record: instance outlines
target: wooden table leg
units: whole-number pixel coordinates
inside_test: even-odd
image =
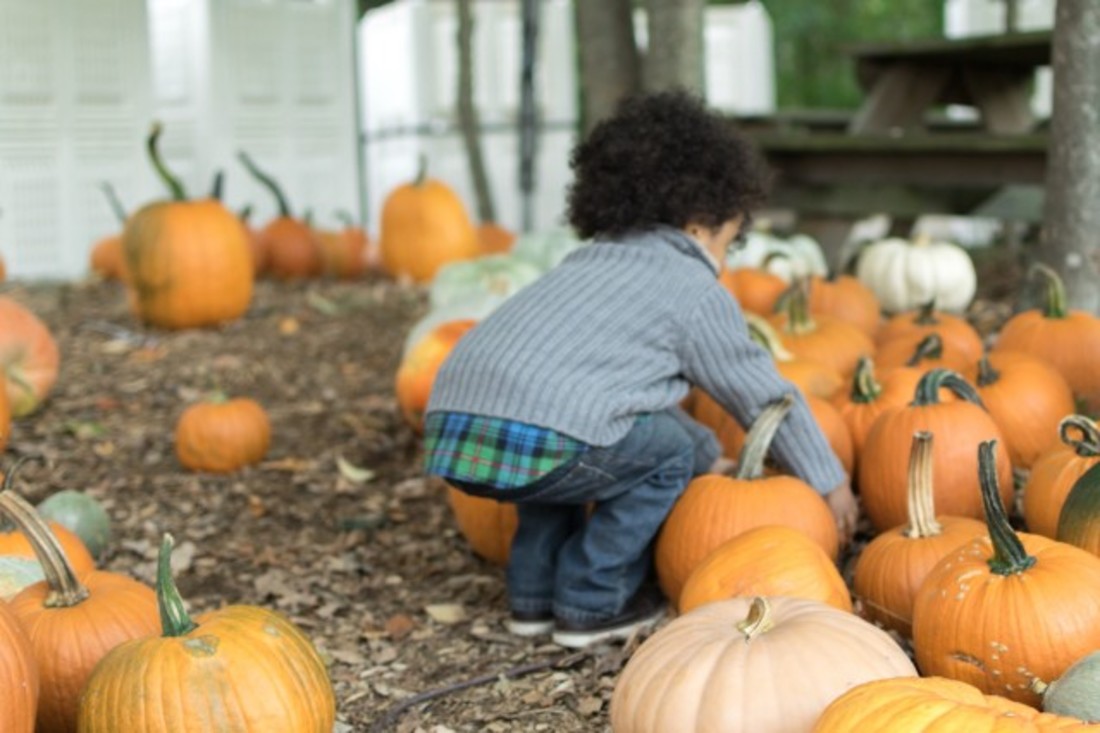
[[[998,134],[1021,134],[1032,130],[1036,121],[1030,102],[1032,73],[1007,72],[998,70],[969,68],[964,71],[963,78],[968,90],[980,112],[985,130]]]
[[[945,66],[921,66],[913,64],[897,63],[885,68],[878,75],[863,104],[851,122],[849,128],[850,133],[885,133],[894,128],[915,128],[921,126],[924,112],[937,100],[950,77],[950,69]]]

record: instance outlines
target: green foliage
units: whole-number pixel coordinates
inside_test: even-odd
[[[784,108],[814,107],[837,108],[855,108],[862,98],[855,76],[853,60],[845,51],[849,46],[860,43],[936,37],[942,35],[943,3],[926,0],[762,0],[773,22],[778,107]],[[710,5],[739,4],[739,0],[709,0]]]

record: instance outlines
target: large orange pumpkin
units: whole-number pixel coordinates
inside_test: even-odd
[[[1076,396],[1084,400],[1088,410],[1100,410],[1100,369],[1095,368],[1100,362],[1100,317],[1088,312],[1067,309],[1064,286],[1058,274],[1044,265],[1035,265],[1032,269],[1046,280],[1047,298],[1044,309],[1033,309],[1016,314],[1006,322],[994,347],[994,351],[1015,351],[1024,352],[1049,363],[1063,376]]]
[[[836,557],[839,545],[836,522],[828,505],[819,493],[799,479],[788,476],[763,476],[763,462],[775,432],[795,401],[793,395],[787,395],[784,399],[766,408],[753,425],[740,456],[736,478],[717,475],[706,475],[695,478],[674,505],[657,538],[655,556],[658,579],[667,597],[678,600],[684,584],[695,567],[712,551],[726,541],[754,527],[776,524],[792,527],[807,534],[832,558]]]
[[[130,216],[123,233],[123,246],[129,278],[130,302],[135,315],[143,322],[165,329],[180,329],[215,325],[240,318],[250,305],[253,288],[253,267],[246,230],[238,218],[215,199],[188,201],[182,185],[167,169],[159,157],[157,142],[162,129],[155,124],[146,144],[153,164],[171,192],[172,200],[149,203]]]
[[[30,538],[47,579],[27,587],[11,600],[11,609],[25,630],[40,674],[41,688],[35,733],[71,733],[77,730],[77,712],[79,696],[92,670],[108,651],[123,641],[156,633],[158,614],[156,597],[151,589],[125,576],[95,570],[76,576],[61,547],[31,506],[7,487],[0,494],[0,511],[8,515]],[[14,467],[5,479],[7,485],[15,471]]]
[[[1100,602],[1100,558],[1078,548],[1037,535],[1017,534],[1010,525],[1001,500],[995,458],[996,440],[987,441],[980,445],[981,492],[989,535],[965,544],[944,558],[928,575],[915,600],[913,618],[913,646],[922,674],[943,676],[969,683],[988,693],[999,694],[1022,703],[1037,706],[1041,698],[1032,688],[1033,681],[1058,679],[1074,662],[1100,647],[1100,625],[1095,621]]]
[[[860,615],[885,628],[894,630],[906,637],[911,636],[912,613],[915,596],[926,576],[941,559],[961,545],[985,534],[987,528],[980,520],[966,517],[936,516],[934,503],[932,457],[933,434],[919,431],[913,436],[911,453],[909,458],[907,504],[909,519],[907,524],[890,529],[878,535],[860,553],[854,570],[853,585]]]
[[[1057,428],[1061,441],[1050,445],[1033,464],[1023,491],[1022,510],[1029,532],[1055,539],[1060,514],[1066,498],[1077,480],[1093,466],[1100,462],[1100,431],[1092,420],[1082,415],[1070,415],[1063,419]]]
[[[877,530],[883,531],[906,522],[907,466],[913,433],[927,430],[936,436],[934,451],[934,501],[939,511],[946,515],[980,518],[983,511],[977,471],[977,446],[982,440],[1001,439],[1002,435],[994,420],[983,408],[974,388],[956,373],[938,368],[925,374],[916,387],[913,401],[906,406],[890,408],[877,418],[865,441],[859,468],[859,485],[864,510]],[[1011,464],[1006,454],[997,456],[997,468],[1005,504],[1011,507],[1013,496]],[[947,403],[940,398],[941,388],[949,388],[961,399]]]
[[[847,587],[834,562],[820,546],[800,531],[782,525],[768,525],[749,530],[718,546],[700,562],[687,578],[677,604],[680,613],[685,613],[701,605],[738,596],[787,596],[819,601],[844,611],[852,611],[852,601]]]
[[[514,504],[470,495],[451,486],[447,486],[447,501],[455,517],[459,530],[469,543],[473,552],[494,564],[502,566],[506,565],[510,552],[511,543],[518,524],[516,508]]]
[[[324,664],[308,638],[283,615],[257,606],[231,605],[191,619],[172,578],[170,564],[171,536],[165,536],[158,563],[157,596],[162,611],[159,628],[151,635],[121,644],[106,655],[91,675],[80,699],[79,730],[83,733],[115,733],[121,731],[222,731],[238,733],[331,733],[335,720],[335,697]]]
[[[909,343],[916,344],[924,337],[932,333],[938,333],[949,351],[961,353],[968,362],[975,362],[980,358],[984,350],[982,339],[976,330],[965,319],[955,315],[935,310],[935,302],[934,299],[918,309],[897,314],[888,320],[882,327],[876,336],[876,342],[880,347],[896,339],[905,337]]]
[[[998,425],[1005,439],[1005,446],[1014,467],[1028,470],[1039,456],[1054,441],[1061,420],[1074,412],[1075,406],[1071,390],[1062,376],[1047,363],[1025,354],[1006,351],[1000,351],[984,357],[978,362],[977,390],[985,406]]]
[[[326,276],[339,279],[353,279],[362,275],[367,268],[367,260],[369,245],[367,235],[361,226],[357,225],[349,213],[345,211],[338,211],[337,215],[345,227],[339,231],[323,231],[317,233],[321,256],[321,272]]]
[[[422,431],[424,415],[437,372],[451,351],[462,337],[477,324],[470,318],[443,323],[432,330],[412,348],[402,361],[396,374],[395,387],[398,405],[407,423],[418,433]]]
[[[0,701],[0,729],[6,733],[33,733],[39,694],[39,675],[32,651],[23,629],[6,602],[0,599]]]
[[[31,311],[9,297],[0,295],[0,367],[4,371],[8,401],[12,416],[23,417],[33,412],[45,399],[57,379],[60,357],[56,342],[48,327]]]
[[[833,402],[851,437],[856,469],[867,437],[875,420],[888,408],[903,406],[912,400],[916,387],[922,374],[919,370],[911,368],[894,368],[880,382],[875,378],[874,365],[870,358],[864,357],[859,360],[850,391],[841,391]]]
[[[217,473],[229,473],[262,460],[270,446],[271,436],[270,422],[266,412],[257,401],[246,398],[227,399],[223,396],[217,395],[206,401],[189,406],[181,415],[176,426],[174,441],[177,456],[181,464],[190,470]]]
[[[830,316],[855,326],[874,339],[881,322],[880,305],[874,293],[857,279],[848,275],[841,275],[833,279],[827,279],[815,276],[810,279],[809,307],[812,314]]]
[[[477,233],[460,199],[451,188],[439,180],[428,178],[426,161],[422,159],[418,174],[413,182],[399,186],[386,196],[381,215],[380,245],[383,266],[393,277],[407,277],[416,282],[429,282],[439,268],[447,263],[476,257],[480,251]]]
[[[725,268],[719,278],[720,282],[737,300],[743,311],[761,316],[769,316],[773,313],[776,303],[787,288],[787,283],[776,275],[762,268]]]
[[[875,357],[876,364],[884,374],[895,368],[909,367],[924,372],[937,368],[949,369],[957,372],[972,382],[977,372],[975,362],[968,360],[965,355],[944,342],[940,334],[934,332],[923,336],[915,333],[899,337],[879,347]]]
[[[784,347],[778,334],[770,323],[761,316],[751,313],[745,313],[746,323],[751,338],[765,348],[775,361],[777,369],[783,377],[792,383],[807,395],[812,395],[828,400],[832,399],[842,387],[844,380],[836,369],[828,364],[796,357]]]
[[[769,319],[779,332],[782,344],[796,357],[829,365],[846,379],[853,374],[860,357],[874,355],[875,349],[870,337],[856,326],[827,315],[811,316],[808,305],[808,281],[802,281],[793,287],[781,311]]]

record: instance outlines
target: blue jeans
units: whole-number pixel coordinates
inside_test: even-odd
[[[639,418],[623,440],[608,447],[593,447],[527,486],[511,490],[454,482],[469,493],[517,503],[519,525],[513,541],[506,575],[511,609],[531,613],[552,612],[556,617],[574,621],[597,621],[617,615],[651,574],[654,538],[670,510],[693,476],[707,471],[721,451],[715,434],[676,408]],[[586,504],[594,505],[586,522]]]

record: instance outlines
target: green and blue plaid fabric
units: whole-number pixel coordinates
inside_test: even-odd
[[[506,489],[524,487],[588,449],[587,444],[549,429],[505,419],[455,412],[436,412],[428,414],[425,425],[425,470],[428,474]]]

